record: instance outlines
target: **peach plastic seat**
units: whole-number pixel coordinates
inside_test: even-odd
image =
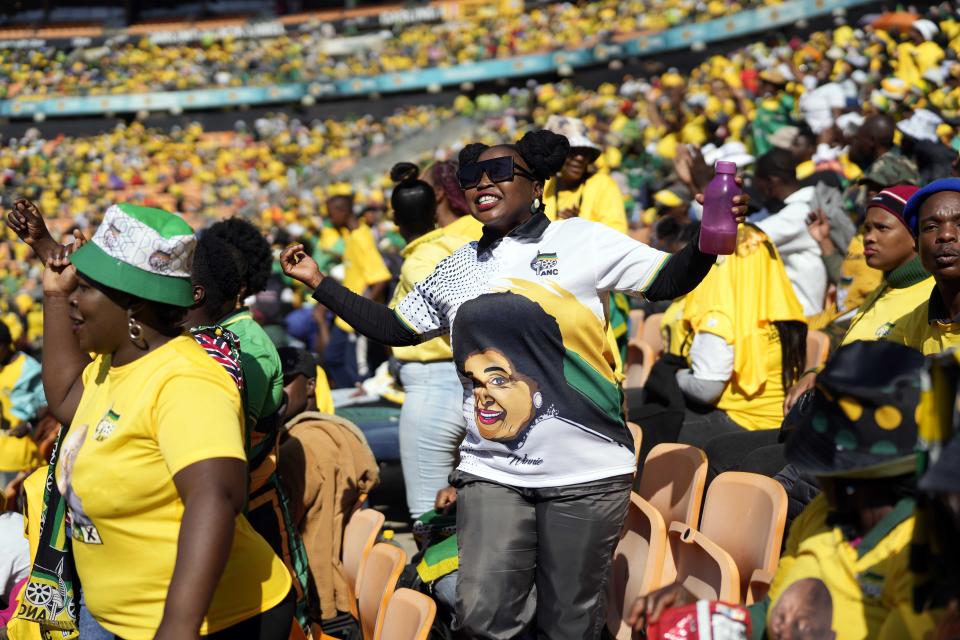
[[[639,309],[634,309],[629,311],[630,333],[630,339],[637,339],[641,337],[646,315],[644,311]]]
[[[707,458],[702,450],[694,446],[674,443],[663,443],[654,447],[646,458],[638,489],[638,493],[661,513],[666,524],[677,521],[692,527],[697,527],[703,498],[707,472]]]
[[[360,509],[351,516],[345,528],[342,546],[342,561],[344,576],[350,591],[350,598],[351,606],[355,607],[358,593],[358,579],[362,572],[364,562],[374,545],[385,520],[385,516],[381,513],[372,509]],[[357,615],[355,608],[351,613]]]
[[[735,604],[740,602],[740,579],[737,565],[730,555],[716,543],[699,531],[679,522],[673,522],[670,526],[668,533],[670,552],[675,563],[676,581],[686,587],[697,599],[716,600]],[[739,531],[739,527],[730,526],[730,530]]]
[[[807,335],[806,356],[806,368],[809,369],[821,366],[825,364],[829,356],[830,346],[830,340],[826,333],[816,330],[810,330]]]
[[[640,426],[632,422],[627,422],[627,426],[633,437],[635,449],[635,468],[638,463],[642,444],[642,431]]]
[[[778,565],[783,540],[788,504],[787,494],[781,484],[771,478],[757,474],[741,472],[725,472],[715,478],[708,489],[699,531],[729,553],[739,569],[739,601],[749,604],[764,597]]]
[[[379,543],[374,545],[363,564],[361,575],[358,582],[358,605],[360,626],[364,640],[373,640],[376,628],[382,624],[382,619],[386,613],[386,604],[395,591],[396,584],[406,564],[406,553],[401,549],[391,544]]]
[[[427,640],[436,614],[437,609],[435,601],[425,594],[406,588],[400,588],[393,593],[386,605],[386,611],[377,628],[374,640]]]
[[[669,527],[668,538],[678,580],[699,598],[718,599],[726,602],[751,604],[765,596],[777,566],[782,544],[787,508],[787,496],[782,486],[774,480],[757,474],[738,472],[725,472],[716,477],[708,490],[699,531],[676,522]]]
[[[624,388],[642,388],[647,380],[656,358],[650,346],[640,339],[632,338],[628,342],[624,384]]]
[[[633,637],[631,627],[625,622],[635,598],[663,586],[661,573],[667,548],[666,530],[661,514],[636,493],[631,492],[631,500],[618,544],[613,556],[607,594],[607,629],[618,640],[629,640]]]
[[[661,330],[661,324],[664,314],[660,313],[646,317],[642,332],[642,339],[653,351],[655,358],[659,358],[663,350],[663,344]]]

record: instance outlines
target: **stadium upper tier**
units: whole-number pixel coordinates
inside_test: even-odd
[[[684,26],[743,13],[745,9],[782,4],[777,0],[709,0],[604,0],[577,5],[567,3],[551,4],[525,11],[463,17],[427,24],[409,24],[357,37],[338,36],[316,23],[305,31],[289,30],[277,37],[205,37],[193,43],[159,44],[163,39],[146,34],[82,46],[47,42],[21,48],[0,41],[0,99],[38,99],[71,96],[110,96],[218,88],[247,88],[302,83],[306,86],[435,68],[448,69],[490,60],[587,49],[600,45],[613,46]],[[807,3],[823,12],[841,4],[817,0]],[[770,27],[769,21],[757,21],[760,28]],[[743,31],[731,22],[727,31]],[[696,35],[689,30],[684,33],[689,39]],[[846,1],[843,5],[864,3]]]

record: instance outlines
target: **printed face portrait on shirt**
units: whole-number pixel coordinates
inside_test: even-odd
[[[452,343],[455,363],[461,376],[472,388],[474,404],[474,420],[478,435],[483,439],[502,443],[512,450],[522,449],[532,429],[578,428],[603,439],[631,441],[622,423],[614,425],[590,396],[571,384],[566,376],[577,367],[577,357],[570,353],[557,318],[546,310],[542,303],[518,293],[500,292],[481,295],[461,306],[454,322]],[[557,313],[562,312],[564,298],[556,295]],[[514,280],[519,289],[534,291],[521,285],[529,284]]]
[[[777,600],[771,613],[769,629],[770,640],[831,640],[836,637],[832,629],[833,605],[832,598],[824,582],[815,578],[806,578],[795,582],[786,589]]]
[[[464,363],[465,374],[473,381],[476,425],[482,437],[491,440],[514,440],[522,430],[531,423],[542,400],[538,383],[517,370],[509,358],[494,348],[470,354]]]

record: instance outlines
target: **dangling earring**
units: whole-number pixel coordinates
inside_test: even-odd
[[[131,342],[138,346],[144,342],[143,337],[143,332],[144,332],[142,324],[140,323],[131,316],[128,321],[128,336]]]
[[[538,391],[533,394],[533,403],[536,409],[542,408],[543,401],[543,397],[541,392]]]
[[[530,209],[531,213],[535,214],[539,212],[541,208],[541,201],[539,198],[535,198],[532,203]]]

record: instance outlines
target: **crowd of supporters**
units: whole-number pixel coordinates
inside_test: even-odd
[[[221,87],[266,86],[280,83],[334,80],[460,64],[611,43],[645,33],[654,33],[679,24],[730,15],[747,8],[776,2],[714,0],[708,3],[685,0],[605,0],[583,4],[550,3],[526,12],[481,11],[478,16],[445,20],[438,24],[400,25],[371,44],[346,47],[352,53],[336,53],[327,46],[333,35],[327,29],[316,28],[275,38],[206,40],[200,45],[158,45],[143,37],[140,41],[64,49],[55,45],[32,49],[0,49],[0,98],[135,93]]]

